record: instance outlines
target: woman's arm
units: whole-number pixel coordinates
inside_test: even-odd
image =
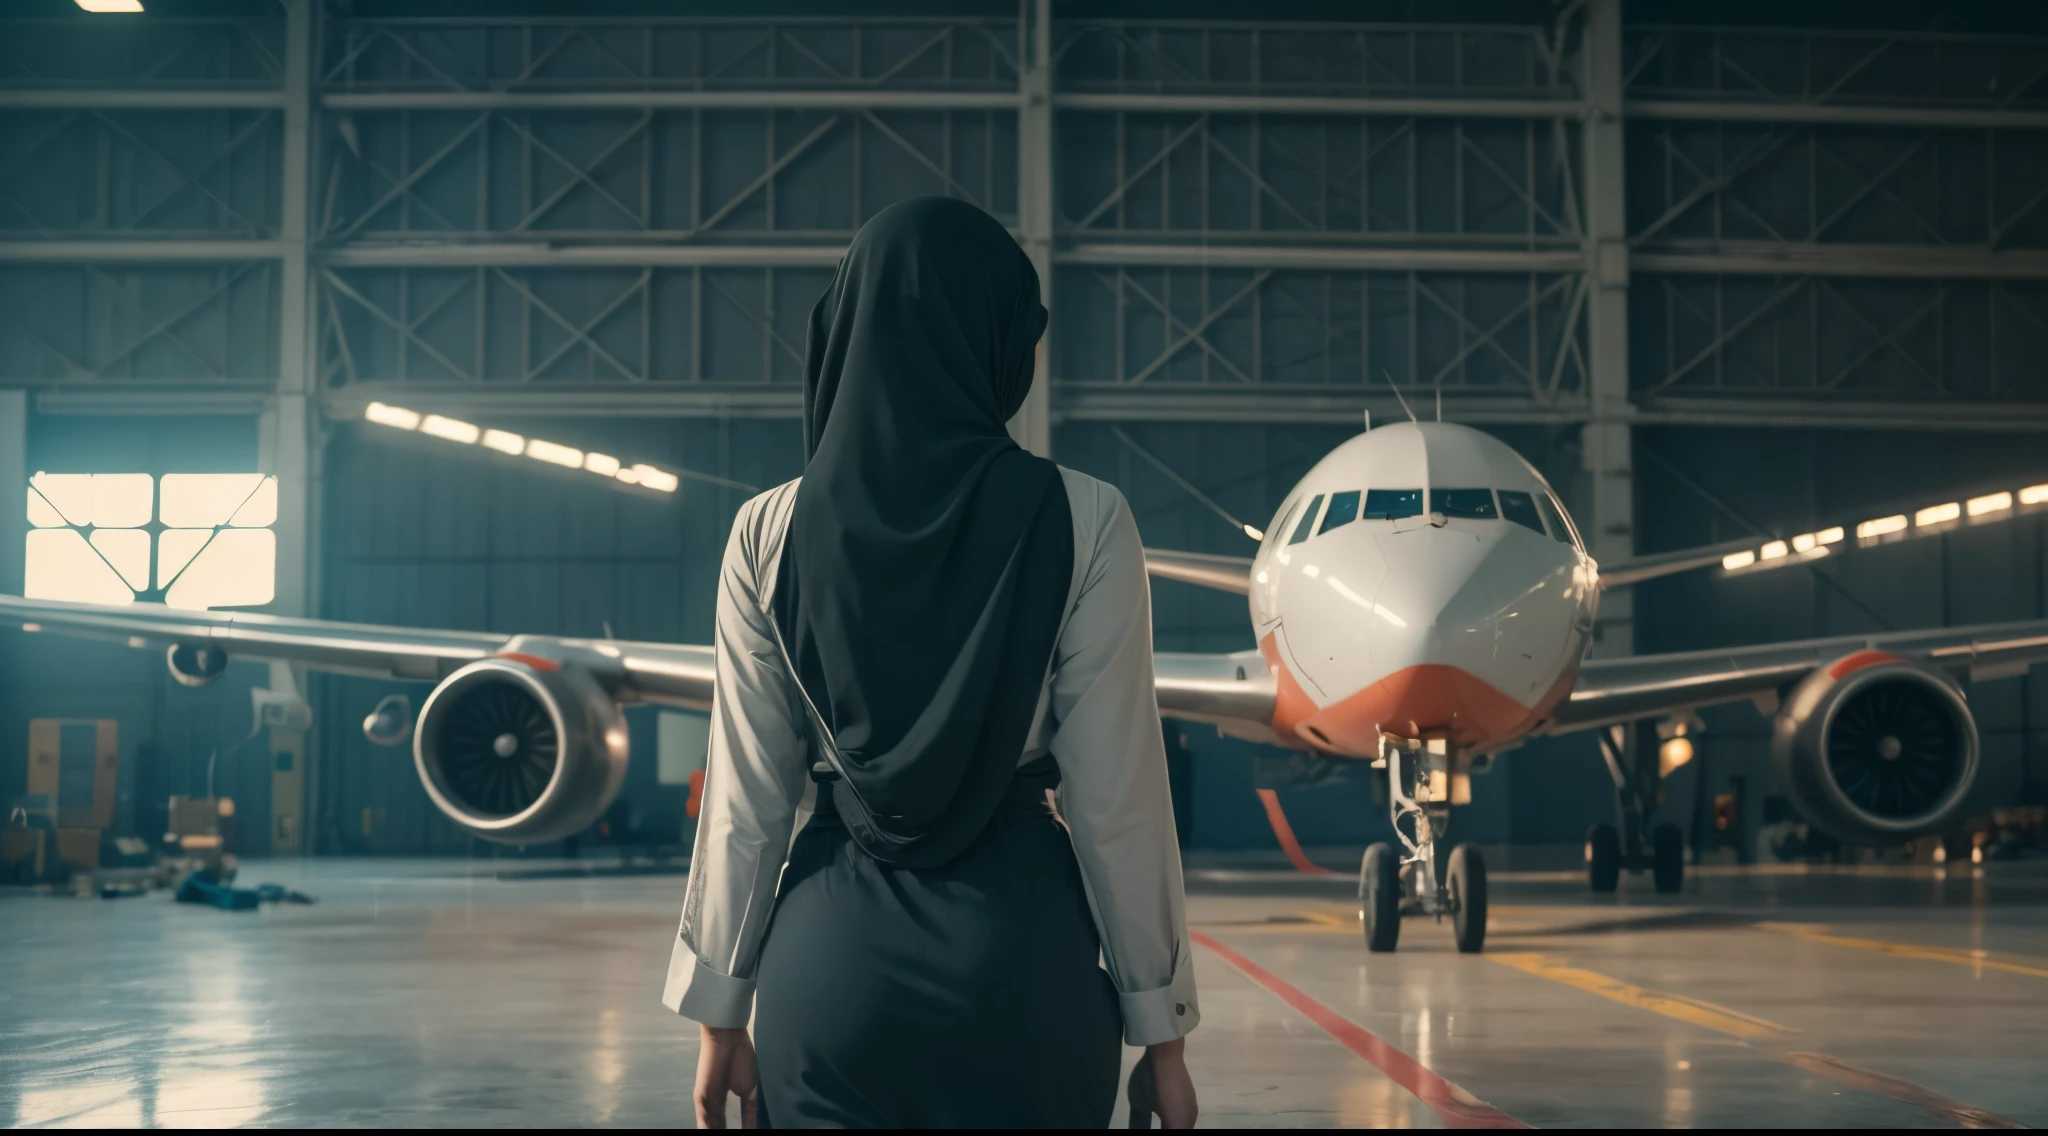
[[[1185,920],[1183,886],[1154,681],[1148,582],[1136,526],[1120,493],[1098,482],[1096,508],[1085,512],[1077,501],[1077,545],[1093,545],[1079,597],[1056,650],[1051,706],[1056,726],[1050,747],[1061,769],[1060,809],[1068,824],[1112,978],[1120,994],[1127,1043],[1150,1046],[1173,1041],[1195,1028],[1200,1018]],[[1098,519],[1091,532],[1083,531],[1088,511]]]
[[[773,540],[782,495],[793,490],[793,484],[749,502],[736,519],[721,569],[715,621],[716,682],[703,796],[678,942],[672,958],[663,1002],[671,1009],[710,1027],[744,1028],[751,1015],[754,991],[753,974],[805,784],[804,741],[791,714],[790,687],[760,599],[760,567]]]

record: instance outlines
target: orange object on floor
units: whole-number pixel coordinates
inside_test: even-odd
[[[1264,806],[1271,827],[1283,851],[1296,869],[1304,875],[1323,875],[1334,874],[1331,870],[1320,866],[1309,860],[1300,846],[1285,816],[1277,797],[1277,791],[1270,789],[1256,789],[1257,794]]]

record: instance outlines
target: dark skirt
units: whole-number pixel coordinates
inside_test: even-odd
[[[1022,768],[998,814],[965,853],[935,870],[887,867],[858,849],[830,806],[828,784],[818,787],[822,806],[795,842],[759,963],[755,1026],[764,1119],[778,1127],[1106,1127],[1111,1116],[1120,1073],[1122,1023],[1114,986],[1098,964],[1099,944],[1068,835],[1044,800],[1057,775],[1049,760]]]

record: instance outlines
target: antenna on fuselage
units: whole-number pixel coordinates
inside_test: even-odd
[[[1383,368],[1383,374],[1401,406],[1413,423],[1419,421],[1400,390],[1390,373]]]

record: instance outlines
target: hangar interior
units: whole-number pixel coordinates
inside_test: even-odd
[[[1006,223],[1036,263],[1052,315],[1037,388],[1013,428],[1022,443],[1122,490],[1148,546],[1238,556],[1317,459],[1367,425],[1438,418],[1497,435],[1548,478],[1601,562],[1751,538],[1761,544],[2048,482],[2048,14],[2029,4],[1472,0],[1441,4],[1073,0],[650,1],[142,0],[142,15],[88,14],[86,0],[20,0],[0,15],[0,501],[30,503],[0,538],[0,593],[102,602],[177,601],[373,625],[708,643],[719,558],[741,502],[798,474],[806,319],[852,233],[881,207],[917,193],[965,197]],[[604,860],[685,855],[706,727],[700,714],[634,706],[627,784],[599,825],[569,841],[516,849],[476,841],[432,807],[407,746],[374,745],[364,715],[422,686],[231,660],[217,683],[188,689],[155,650],[0,630],[0,803],[32,798],[37,737],[59,750],[60,797],[89,796],[95,838],[156,838],[175,825],[173,798],[233,800],[232,843],[244,857]],[[1707,568],[1608,592],[1592,653],[1600,658],[2048,617],[2048,519],[2021,506],[1918,539],[1755,571]],[[1389,830],[1365,777],[1191,724],[1168,722],[1188,862],[1238,852],[1282,863],[1260,789],[1271,789],[1308,852],[1351,856]],[[1614,788],[1597,744],[1585,734],[1531,739],[1474,781],[1460,831],[1504,868],[1576,869],[1589,825],[1614,818]],[[1765,862],[1791,817],[1770,773],[1771,718],[1741,705],[1707,709],[1663,805],[1700,864]],[[1968,815],[2030,848],[2048,805],[2048,678],[2037,672],[1971,690],[1984,756]],[[1160,651],[1251,648],[1243,598],[1159,580],[1152,595]]]
[[[274,598],[254,610],[391,625],[706,642],[714,571],[736,506],[796,473],[804,322],[850,232],[882,205],[919,192],[961,195],[1009,223],[1039,263],[1053,314],[1045,378],[1026,439],[1127,494],[1150,546],[1249,555],[1237,521],[1262,525],[1312,461],[1365,424],[1438,414],[1500,435],[1549,477],[1601,560],[1812,528],[2044,480],[2048,148],[2040,124],[2044,50],[2018,7],[1929,16],[1911,5],[1872,9],[1864,27],[1829,6],[1469,4],[1446,9],[1458,22],[1340,21],[1343,6],[1273,5],[1265,23],[1213,3],[1181,15],[1115,3],[1014,11],[1007,5],[583,7],[575,18],[529,5],[160,3],[126,23],[52,2],[8,14],[0,153],[0,430],[5,482],[45,474],[274,475]],[[33,719],[111,719],[121,740],[114,829],[156,832],[171,794],[239,801],[246,844],[283,853],[449,854],[471,843],[427,804],[405,750],[370,745],[358,723],[396,683],[300,675],[312,722],[257,727],[249,708],[267,668],[238,663],[210,690],[178,690],[159,659],[120,646],[9,639],[0,738],[19,756]],[[2041,521],[2015,522],[1771,574],[1677,576],[1606,596],[1598,651],[1615,655],[2044,616]],[[1305,843],[1363,844],[1382,821],[1355,783],[1293,791],[1302,774],[1204,728],[1189,728],[1192,847],[1271,847],[1255,785],[1279,787]],[[1537,739],[1476,785],[1469,831],[1489,846],[1571,846],[1612,807],[1596,745]],[[1671,805],[1704,847],[1716,796],[1737,795],[1746,834],[1774,819],[1761,715],[1715,711]],[[673,493],[649,493],[366,421],[372,401],[684,471]],[[2048,804],[2048,708],[2037,677],[1983,691],[1984,807]],[[686,786],[660,779],[657,711],[638,709],[619,830],[647,843],[687,843]],[[1161,650],[1249,647],[1241,600],[1164,581],[1154,591]],[[0,591],[22,592],[25,549],[0,541]],[[91,556],[63,595],[123,589]],[[0,797],[28,791],[21,759],[0,763]]]

